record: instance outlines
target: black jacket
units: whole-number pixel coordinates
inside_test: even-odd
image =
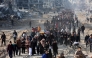
[[[70,41],[74,42],[75,41],[75,37],[73,36],[71,36],[70,39]]]
[[[81,30],[84,31],[85,30],[85,26],[81,26]]]
[[[54,52],[57,52],[58,47],[57,44],[58,43],[53,43],[52,46]]]
[[[13,51],[13,45],[11,44],[12,45],[9,44],[7,48],[7,53],[9,51]]]
[[[6,39],[6,35],[4,34],[2,34],[1,37],[2,40],[5,40]]]
[[[88,42],[89,36],[85,36],[85,42]]]

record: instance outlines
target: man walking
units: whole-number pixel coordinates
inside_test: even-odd
[[[14,42],[15,42],[17,37],[17,33],[15,29],[13,33]]]
[[[75,40],[74,34],[73,33],[70,37],[70,47],[71,47]]]
[[[81,30],[84,36],[84,34],[85,26],[83,24],[81,27]]]
[[[1,46],[3,45],[3,42],[5,46],[6,44],[6,36],[3,31],[3,34],[1,36],[2,41]]]
[[[58,54],[58,49],[57,42],[54,40],[52,45],[54,56],[56,58],[56,54]]]
[[[86,43],[86,48],[88,44],[88,40],[90,36],[88,35],[86,35],[85,38],[84,42]]]
[[[60,44],[62,45],[64,40],[63,36],[64,36],[62,32],[61,31],[60,38]]]
[[[10,40],[8,47],[7,46],[7,51],[9,55],[10,58],[14,58],[12,56],[13,52],[12,54],[13,50],[13,46],[11,41]]]
[[[20,39],[21,38],[18,39],[16,45],[17,43],[17,55],[19,55],[21,54],[21,45],[22,47],[21,43],[22,43]],[[18,53],[19,51],[19,54]]]
[[[90,52],[92,52],[92,34],[91,34],[89,39],[88,40],[88,41],[90,45]]]

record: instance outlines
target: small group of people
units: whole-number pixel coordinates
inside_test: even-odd
[[[1,37],[1,46],[4,46],[2,45],[6,46],[6,40],[7,36],[6,35],[4,32],[2,32]],[[18,35],[17,34],[16,30],[15,29],[13,33],[14,43],[16,40]]]

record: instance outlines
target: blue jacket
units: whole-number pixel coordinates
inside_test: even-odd
[[[48,55],[47,54],[43,54],[42,57],[43,58],[48,58]]]

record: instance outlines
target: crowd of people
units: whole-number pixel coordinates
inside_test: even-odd
[[[45,25],[47,30],[50,29],[55,29],[55,28],[59,30],[57,31],[62,31],[63,30],[69,32],[72,28],[74,31],[77,26],[78,28],[78,19],[76,15],[74,15],[73,11],[65,10],[64,10],[57,16],[53,16],[53,17],[50,23],[48,20],[47,20],[44,25]]]
[[[25,32],[23,32],[22,36],[19,38],[17,38],[17,33],[15,30],[13,33],[14,38],[14,42],[13,44],[11,40],[7,48],[7,50],[9,53],[10,58],[12,58],[12,56],[19,55],[21,55],[21,53],[25,54],[27,50],[27,53],[31,56],[36,54],[40,55],[38,54],[44,54],[45,50],[47,51],[47,50],[51,51],[51,47],[52,49],[53,47],[53,54],[54,52],[55,58],[57,53],[58,55],[58,49],[57,42],[54,38],[53,34],[52,33],[47,36],[43,35],[45,34],[41,34],[38,36],[36,36],[36,34],[33,29],[33,33],[32,31],[31,36],[27,36]],[[51,58],[52,58],[52,55],[49,55],[50,57]],[[50,38],[50,39],[49,40],[49,38]],[[50,53],[51,54],[52,52]]]
[[[80,41],[80,33],[81,31],[84,35],[85,26],[84,25],[80,27],[76,33],[75,29],[74,31],[72,31],[72,33],[67,31],[67,30],[65,30],[67,26],[67,29],[69,29],[69,31],[70,31],[72,27],[72,25],[74,30],[76,26],[78,27],[77,24],[78,26],[77,22],[76,24],[73,22],[78,20],[76,19],[74,20],[73,18],[74,14],[70,11],[71,12],[65,11],[63,11],[60,15],[53,17],[53,21],[52,19],[51,24],[48,20],[47,23],[46,22],[45,27],[48,29],[44,30],[46,31],[42,33],[38,32],[41,30],[40,26],[36,27],[37,28],[32,27],[32,30],[30,35],[27,35],[27,32],[23,32],[21,36],[18,39],[18,34],[16,30],[14,30],[13,35],[14,42],[10,41],[7,47],[7,51],[9,55],[10,58],[12,58],[17,55],[21,56],[19,55],[23,54],[28,53],[28,54],[30,57],[34,55],[42,55],[42,58],[54,58],[58,57],[56,56],[58,53],[58,44],[63,45],[70,46],[70,48],[71,48],[76,45],[77,45],[78,50],[76,51],[75,56],[77,58],[85,58],[85,56],[82,52],[80,45],[79,47]],[[92,35],[89,36],[88,34],[86,37],[85,35],[85,39],[86,47],[89,43],[90,45],[90,52],[92,52]],[[1,36],[2,42],[1,46],[3,46],[3,42],[5,46],[6,44],[6,36],[4,32],[3,33]],[[65,58],[63,51],[58,58]]]
[[[13,33],[14,42],[10,41],[8,46],[7,47],[7,52],[9,53],[9,57],[12,58],[14,56],[24,54],[27,52],[30,56],[32,56],[36,54],[39,55],[44,55],[42,57],[44,58],[45,56],[48,58],[50,58],[55,57],[56,58],[57,53],[58,55],[58,44],[62,45],[65,44],[66,46],[70,45],[68,46],[72,47],[74,42],[80,42],[80,35],[79,35],[75,33],[74,33],[70,34],[72,33],[68,34],[67,32],[59,32],[55,30],[49,30],[49,33],[40,33],[38,36],[37,34],[34,30],[33,28],[30,36],[29,36],[25,33],[27,32],[23,32],[22,36],[19,38],[18,39],[18,35],[15,29]],[[91,34],[90,38],[88,34],[85,38],[85,40],[86,44],[90,43],[90,47],[92,43],[92,36]],[[6,44],[6,36],[4,32],[3,33],[1,36],[2,42],[2,46],[3,44],[3,42],[5,46]],[[49,52],[48,55],[48,57],[46,55],[48,54],[45,53]],[[91,52],[92,52],[91,48],[90,51]],[[53,33],[54,31],[55,33],[56,34]]]

